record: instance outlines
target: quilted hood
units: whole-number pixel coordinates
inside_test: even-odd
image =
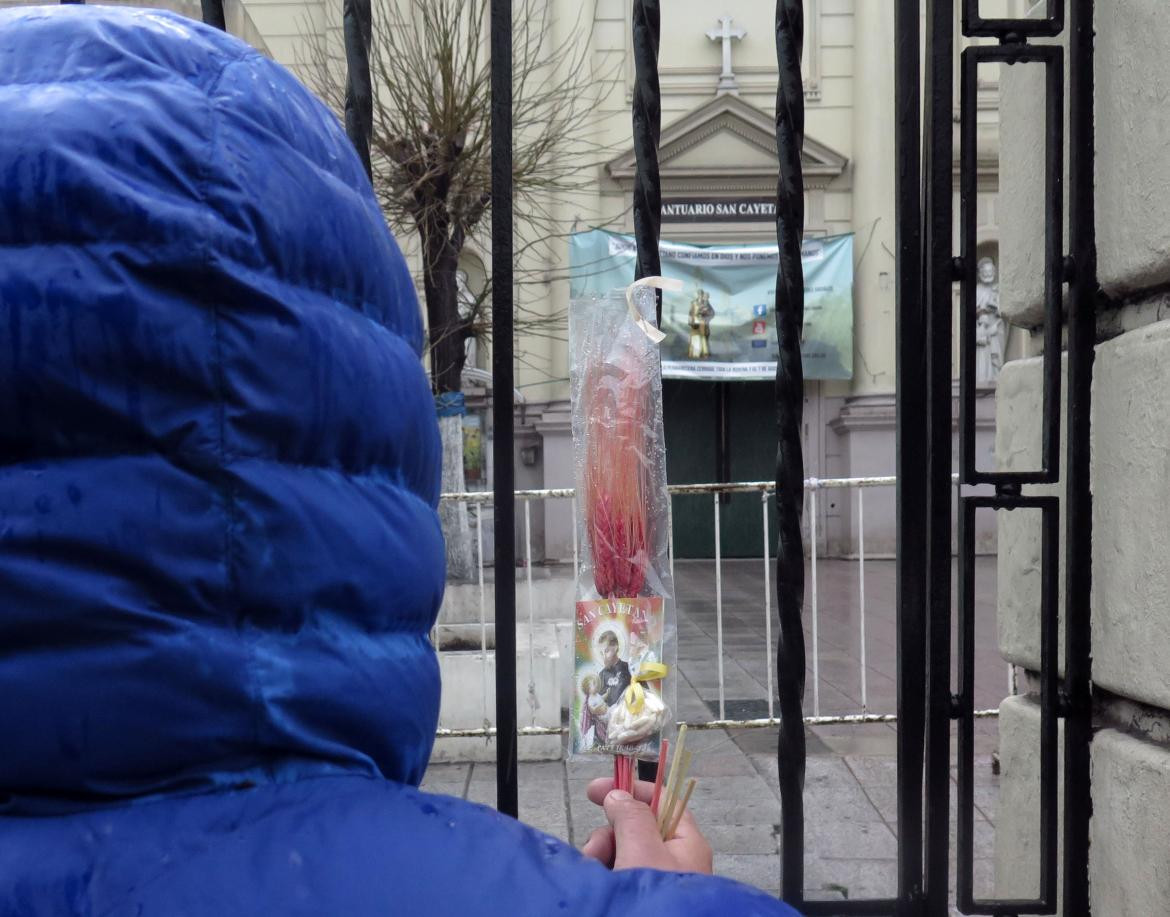
[[[417,784],[429,756],[438,713],[439,670],[427,637],[441,599],[445,564],[437,515],[440,450],[433,403],[420,361],[422,322],[407,265],[383,221],[367,178],[336,118],[285,70],[231,37],[168,12],[62,5],[0,11],[0,513],[0,808],[8,812],[79,809],[103,801],[350,772]]]

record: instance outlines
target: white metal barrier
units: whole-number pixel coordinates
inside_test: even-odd
[[[810,580],[807,592],[811,622],[812,713],[804,718],[808,726],[897,722],[896,713],[870,713],[868,693],[865,575],[866,568],[864,498],[866,489],[896,486],[895,476],[807,479],[804,484],[808,500]],[[715,544],[716,627],[719,719],[687,723],[689,728],[764,728],[778,725],[774,707],[775,679],[772,622],[769,496],[776,491],[774,481],[673,485],[668,488],[671,496],[712,494]],[[720,528],[720,494],[759,493],[763,520],[763,565],[767,718],[729,720],[726,713],[723,631],[723,564]],[[822,716],[820,694],[819,600],[818,587],[818,492],[830,489],[857,489],[857,533],[860,711]],[[529,673],[528,700],[534,719],[538,701],[531,673],[535,670],[534,653],[535,602],[532,571],[531,500],[566,499],[571,501],[574,580],[579,572],[578,503],[573,488],[515,491],[515,497],[523,503],[524,529],[524,556],[527,592]],[[490,725],[486,589],[484,577],[482,511],[494,499],[491,491],[442,494],[441,500],[481,505],[475,516],[479,602],[479,626],[482,660],[483,727],[472,729],[438,729],[438,737],[482,737],[495,735],[496,729]],[[520,726],[519,735],[546,735],[566,733],[566,727]],[[672,510],[669,514],[669,561],[673,580],[675,556]],[[975,711],[975,717],[997,717],[997,709]],[[1009,682],[1014,690],[1014,679],[1009,665]]]

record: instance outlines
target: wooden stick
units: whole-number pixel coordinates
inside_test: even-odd
[[[690,751],[685,751],[680,754],[676,750],[674,758],[674,767],[670,773],[670,779],[672,783],[667,794],[667,805],[662,814],[662,820],[659,826],[659,832],[662,836],[662,840],[666,840],[668,836],[667,832],[679,808],[680,791],[682,787],[682,782],[687,779],[687,772],[690,767]]]
[[[666,783],[665,802],[659,815],[658,825],[660,832],[669,824],[667,817],[671,803],[677,790],[678,778],[678,771],[680,760],[685,755],[686,724],[680,727],[670,772]]]
[[[690,778],[687,789],[676,814],[673,819],[669,830],[664,839],[669,840],[673,837],[689,802],[693,791],[697,782],[695,778]]]
[[[657,815],[657,823],[660,833],[667,826],[670,807],[673,800],[674,788],[678,774],[679,760],[681,756],[679,749],[675,747],[669,775],[667,776],[665,786],[660,803],[660,809]]]
[[[667,796],[668,802],[659,825],[664,841],[667,837],[666,830],[671,824],[678,809],[679,797],[679,789],[685,778],[690,765],[691,754],[688,750],[680,753],[676,751],[675,760],[675,765],[672,771]]]
[[[669,758],[669,741],[663,737],[661,742],[659,758],[654,785],[654,789],[650,806],[653,814],[657,817],[659,803],[663,782],[666,765]]]

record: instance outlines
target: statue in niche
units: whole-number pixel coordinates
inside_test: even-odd
[[[995,384],[1003,364],[1006,338],[1006,325],[1000,314],[996,263],[991,257],[984,257],[977,263],[976,309],[976,384],[980,386],[990,386]]]

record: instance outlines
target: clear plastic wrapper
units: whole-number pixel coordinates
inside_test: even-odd
[[[582,549],[576,586],[574,694],[570,707],[570,756],[606,754],[656,761],[676,703],[676,633],[668,552],[670,519],[663,434],[659,334],[652,324],[656,297],[651,287],[637,284],[630,290],[574,300],[570,307],[569,332],[573,443],[578,500],[578,542]],[[657,278],[642,283],[660,284]]]

